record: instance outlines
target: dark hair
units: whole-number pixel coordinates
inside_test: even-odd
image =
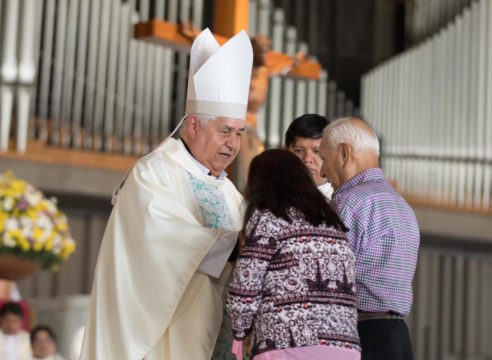
[[[291,221],[287,210],[292,207],[302,212],[306,220],[313,225],[318,225],[323,222],[345,232],[347,229],[337,215],[331,208],[323,194],[317,188],[308,170],[297,156],[286,150],[273,149],[265,151],[254,158],[250,165],[244,197],[247,202],[244,224],[245,226],[255,210],[269,210],[276,216],[284,219],[289,222]]]
[[[2,317],[8,314],[11,314],[16,315],[22,318],[23,318],[23,312],[21,307],[18,303],[14,302],[11,301],[4,304],[0,310],[0,317]]]
[[[323,134],[323,130],[330,122],[323,116],[316,114],[305,114],[293,120],[289,126],[286,132],[285,137],[285,144],[286,148],[295,143],[297,137],[309,138],[314,139],[320,139]]]
[[[43,325],[38,325],[32,330],[30,335],[31,343],[33,343],[37,334],[42,331],[43,331],[47,332],[50,338],[54,341],[56,341],[56,337],[53,331],[50,327]]]

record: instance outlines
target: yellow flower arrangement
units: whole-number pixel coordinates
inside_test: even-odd
[[[56,199],[52,198],[48,199],[38,190],[29,184],[15,177],[12,172],[8,171],[0,175],[0,252],[24,257],[42,262],[44,268],[57,269],[60,263],[67,260],[70,255],[75,249],[75,242],[71,236],[65,214],[56,207]]]

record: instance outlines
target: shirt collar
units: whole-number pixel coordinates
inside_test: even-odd
[[[328,199],[331,199],[333,192],[333,188],[330,182],[327,182],[319,186],[317,186],[319,191]]]
[[[218,176],[217,177],[211,174],[210,170],[196,159],[191,152],[186,142],[181,139],[180,140],[184,146],[187,151],[187,153],[197,166],[199,167],[200,171],[207,175],[209,175],[216,178],[220,180],[221,179],[225,178],[228,174],[224,171]]]
[[[361,172],[343,184],[333,193],[333,197],[335,197],[339,194],[360,184],[364,182],[373,181],[384,179],[384,174],[381,168],[370,168]]]

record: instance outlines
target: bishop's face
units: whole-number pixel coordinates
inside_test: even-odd
[[[240,147],[240,137],[244,130],[245,121],[231,118],[220,117],[216,119],[208,121],[202,124],[198,121],[194,135],[191,144],[189,144],[191,152],[196,159],[210,170],[211,174],[218,177],[232,162],[238,154]]]

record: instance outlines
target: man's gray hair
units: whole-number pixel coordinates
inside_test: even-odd
[[[340,118],[326,126],[323,132],[324,136],[328,137],[329,142],[332,147],[336,147],[341,143],[347,143],[353,146],[354,150],[357,151],[363,149],[368,150],[372,150],[375,154],[379,156],[380,147],[378,138],[374,131],[368,126],[369,131],[358,125],[353,121],[356,118],[349,117],[344,118]]]
[[[217,118],[216,116],[203,114],[188,114],[183,120],[183,122],[178,131],[180,135],[181,135],[184,130],[186,129],[188,120],[191,117],[195,117],[200,121],[201,125],[205,125],[208,122]]]

